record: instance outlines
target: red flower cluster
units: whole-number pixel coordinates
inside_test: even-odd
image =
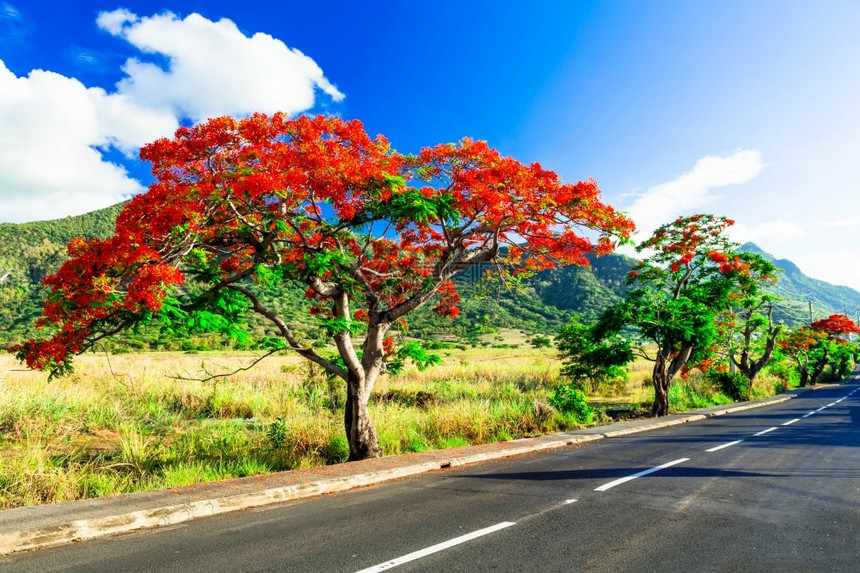
[[[115,236],[105,241],[75,241],[68,248],[72,259],[45,282],[51,290],[44,317],[61,332],[47,342],[31,341],[21,349],[31,366],[39,368],[64,359],[102,336],[159,311],[169,290],[183,283],[186,275],[203,279],[216,289],[246,281],[298,281],[307,284],[306,297],[315,301],[314,313],[330,316],[334,293],[341,292],[376,309],[413,308],[437,292],[442,296],[434,310],[444,316],[457,317],[459,298],[451,278],[456,271],[481,262],[496,262],[507,246],[509,263],[537,271],[558,264],[587,264],[586,254],[611,252],[614,239],[629,237],[634,227],[630,220],[600,201],[600,189],[592,179],[568,185],[538,164],[525,165],[490,148],[485,142],[471,140],[425,148],[415,157],[394,152],[385,137],[370,138],[360,122],[324,116],[291,118],[256,114],[246,119],[218,118],[178,130],[173,139],[161,139],[142,148],[140,157],[151,162],[155,180],[148,192],[134,197],[118,217]],[[595,243],[577,233],[582,226],[595,230],[599,237]]]

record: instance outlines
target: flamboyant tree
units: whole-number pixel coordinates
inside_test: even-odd
[[[619,333],[626,326],[634,327],[642,336],[657,347],[653,356],[643,347],[635,348],[636,353],[653,362],[652,378],[655,394],[651,415],[662,416],[669,413],[669,390],[675,375],[711,355],[716,334],[715,317],[731,304],[730,296],[736,287],[739,277],[749,275],[749,265],[734,250],[736,245],[728,240],[722,232],[734,222],[729,219],[708,214],[700,214],[677,219],[656,229],[651,237],[639,245],[636,249],[652,253],[631,271],[627,281],[634,287],[625,300],[606,309],[595,326],[594,335],[599,339]],[[612,357],[623,357],[622,353],[614,353]]]
[[[106,240],[73,241],[69,246],[70,260],[44,282],[50,290],[41,323],[57,329],[49,339],[28,341],[13,350],[32,367],[67,373],[73,355],[92,347],[98,340],[156,317],[177,327],[215,329],[242,337],[239,319],[246,312],[258,313],[272,324],[279,337],[256,342],[292,350],[347,382],[345,425],[352,460],[382,455],[367,405],[373,386],[394,350],[389,330],[410,312],[438,296],[435,312],[456,317],[459,298],[451,278],[461,269],[487,262],[502,268],[540,270],[558,264],[588,264],[584,254],[611,252],[614,240],[629,237],[633,223],[602,202],[597,184],[592,179],[565,185],[554,172],[505,157],[484,142],[469,140],[426,148],[414,156],[400,155],[380,136],[372,140],[357,120],[256,115],[240,120],[223,117],[177,131],[175,138],[159,140],[142,148],[140,157],[153,163],[154,182],[148,192],[134,197],[118,217],[115,235]],[[298,339],[287,319],[255,293],[260,289],[284,283],[301,284],[337,348],[336,356],[326,356]],[[596,244],[581,234],[582,227],[597,231]]]
[[[847,369],[850,361],[854,356],[856,348],[849,340],[851,333],[860,333],[860,327],[846,315],[834,314],[827,318],[816,321],[806,326],[787,333],[781,337],[778,343],[784,353],[794,360],[800,374],[800,386],[817,383],[821,375],[829,364],[832,368],[834,377],[841,377]]]
[[[773,317],[774,304],[780,298],[766,289],[776,284],[779,270],[773,263],[756,253],[741,252],[736,254],[749,272],[736,274],[737,281],[733,291],[729,296],[730,306],[721,314],[717,316],[716,323],[719,345],[723,349],[730,364],[748,379],[747,394],[748,399],[755,377],[769,362],[773,354],[778,336],[782,330],[782,325],[775,323]]]

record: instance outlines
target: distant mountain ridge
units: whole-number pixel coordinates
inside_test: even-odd
[[[784,301],[777,306],[777,316],[789,324],[807,324],[810,320],[809,302],[812,302],[813,319],[817,320],[835,313],[845,314],[854,318],[860,311],[860,292],[847,286],[835,285],[805,275],[796,264],[786,259],[778,259],[753,243],[749,242],[741,246],[741,250],[759,254],[772,262],[783,271],[775,290],[776,294],[782,296]]]
[[[591,267],[567,267],[544,271],[531,278],[517,291],[504,290],[481,294],[476,278],[480,273],[465,272],[455,279],[462,297],[462,313],[456,320],[443,319],[431,314],[429,304],[409,316],[410,335],[418,337],[450,336],[468,337],[491,328],[512,328],[534,333],[554,333],[575,313],[587,320],[594,319],[606,306],[622,300],[628,290],[626,279],[637,260],[620,254],[611,254],[600,258],[590,257]],[[33,323],[39,315],[45,290],[41,285],[42,277],[56,270],[66,257],[65,245],[76,236],[107,238],[113,231],[115,220],[123,205],[118,205],[83,215],[55,220],[20,224],[0,223],[0,348],[36,334]],[[761,254],[784,270],[775,291],[785,299],[776,306],[775,318],[791,325],[808,324],[810,301],[815,320],[837,312],[853,316],[860,307],[860,293],[848,287],[833,285],[807,276],[791,261],[775,258],[751,242],[740,249]],[[303,289],[285,285],[281,291],[268,296],[271,303],[290,313],[296,325],[312,339],[318,328],[306,312],[307,302],[302,295]],[[188,341],[173,341],[154,335],[135,341],[132,348],[179,348]],[[249,321],[253,331],[260,336],[266,334],[267,325],[253,318]]]

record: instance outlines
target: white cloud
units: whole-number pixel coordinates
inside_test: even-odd
[[[649,188],[634,201],[628,212],[637,225],[639,238],[647,237],[656,227],[672,220],[679,215],[692,214],[711,204],[721,196],[712,193],[712,189],[733,185],[747,183],[757,176],[764,166],[760,152],[753,150],[739,150],[728,156],[706,156],[699,159],[691,169],[672,180]]]
[[[313,60],[264,33],[246,37],[228,20],[213,22],[193,13],[182,21],[171,13],[143,19],[125,9],[100,14],[96,23],[103,29],[125,39],[143,53],[166,56],[170,64],[167,71],[137,59],[129,59],[123,68],[126,74],[113,93],[49,71],[33,70],[27,76],[16,77],[0,59],[0,222],[18,222],[75,215],[111,205],[144,189],[122,166],[105,159],[104,150],[117,149],[132,158],[140,146],[159,137],[170,136],[183,119],[197,120],[223,114],[245,115],[254,111],[299,113],[313,107],[317,87],[337,102],[343,97]],[[9,12],[9,5],[0,2],[0,9]]]
[[[830,227],[860,227],[860,216],[853,216],[834,220],[824,220],[819,223],[820,225]]]
[[[325,78],[322,70],[314,60],[267,34],[258,33],[249,38],[242,33],[232,21],[225,19],[214,22],[194,13],[182,19],[169,12],[141,19],[126,10],[100,13],[97,22],[102,29],[127,41],[145,54],[159,54],[168,58],[167,70],[152,62],[131,58],[122,66],[127,76],[117,84],[118,91],[150,107],[171,109],[178,115],[198,121],[217,115],[283,111],[293,114],[313,107],[316,88],[320,89],[335,101],[343,100],[343,94]]]
[[[42,70],[34,70],[26,77],[17,77],[0,62],[0,221],[22,221],[60,217],[105,207],[143,189],[121,166],[104,160],[97,148],[114,145],[130,154],[144,143],[174,130],[177,126],[176,117],[139,106],[123,95],[109,95],[99,88],[88,88],[75,79]]]
[[[789,241],[801,238],[809,234],[803,227],[792,222],[780,220],[773,220],[752,225],[748,225],[741,223],[736,223],[733,227],[729,228],[729,235],[732,240],[742,244],[748,242],[752,242],[758,244],[772,244]]]
[[[125,24],[132,24],[139,21],[138,16],[127,9],[118,9],[108,12],[100,12],[97,18],[96,22],[99,27],[113,35],[120,35]]]

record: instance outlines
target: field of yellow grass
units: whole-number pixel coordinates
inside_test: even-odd
[[[93,497],[342,462],[349,453],[342,426],[344,383],[327,378],[320,369],[293,355],[270,356],[251,369],[204,383],[200,379],[246,367],[256,356],[251,353],[148,353],[115,355],[87,354],[76,359],[74,375],[49,382],[44,373],[26,371],[9,355],[0,355],[0,507],[4,508]],[[560,363],[553,350],[519,346],[515,348],[483,348],[440,350],[445,363],[422,372],[408,368],[398,376],[381,376],[371,402],[371,412],[385,455],[513,439],[569,429],[582,425],[582,421],[546,406],[560,380]],[[588,399],[598,410],[594,424],[607,420],[600,409],[647,407],[651,394],[648,384],[649,365],[634,364],[627,384]],[[682,385],[682,393],[714,402],[713,390]]]

